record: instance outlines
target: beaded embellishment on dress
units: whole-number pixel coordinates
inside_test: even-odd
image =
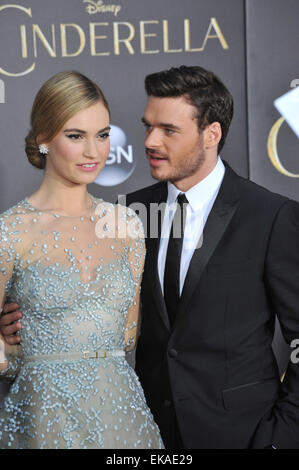
[[[77,217],[68,217],[52,211],[43,211],[36,208],[26,199],[0,215],[0,294],[18,303],[23,314],[21,336],[21,356],[8,355],[9,367],[0,374],[1,380],[10,380],[12,384],[0,410],[0,448],[132,448],[163,448],[158,428],[147,405],[138,378],[122,353],[113,352],[133,349],[136,338],[138,319],[138,297],[145,253],[141,222],[132,210],[93,198],[93,206],[88,213]],[[96,351],[107,351],[108,353],[96,355]],[[94,354],[84,357],[86,351]],[[44,355],[57,355],[51,358]],[[29,360],[34,355],[36,360]]]

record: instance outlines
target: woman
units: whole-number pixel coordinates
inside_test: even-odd
[[[109,108],[104,96],[98,86],[78,72],[62,72],[49,79],[42,87],[35,98],[31,115],[31,129],[26,139],[26,153],[31,164],[45,170],[42,184],[36,192],[5,212],[0,217],[0,293],[2,306],[6,296],[19,304],[23,313],[21,337],[23,346],[6,346],[6,360],[0,364],[0,377],[14,381],[0,411],[0,448],[159,448],[163,446],[158,429],[146,404],[142,390],[136,375],[125,359],[125,351],[133,348],[137,332],[140,284],[145,252],[140,221],[134,212],[122,206],[114,206],[91,196],[87,191],[86,185],[93,182],[104,166],[109,153]]]

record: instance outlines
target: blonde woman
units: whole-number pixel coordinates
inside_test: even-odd
[[[87,184],[92,183],[104,166],[109,153],[110,111],[100,87],[78,72],[61,72],[48,80],[41,88],[34,101],[31,117],[31,128],[26,139],[26,152],[30,163],[44,171],[43,182],[36,192],[3,213],[0,217],[0,294],[2,306],[6,297],[18,303],[22,312],[21,346],[5,344],[5,358],[0,365],[0,378],[13,382],[0,412],[0,448],[163,448],[159,431],[145,402],[144,395],[136,375],[125,359],[125,351],[134,348],[138,320],[139,294],[145,251],[141,225],[135,213],[124,207],[111,205],[93,197],[87,190]]]

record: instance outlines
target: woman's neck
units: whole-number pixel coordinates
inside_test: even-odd
[[[88,211],[92,206],[92,201],[87,191],[87,185],[68,185],[45,181],[43,182],[39,189],[28,198],[31,204],[39,209],[53,211],[72,216],[82,214]]]

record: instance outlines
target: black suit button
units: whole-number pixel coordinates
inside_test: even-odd
[[[172,358],[177,358],[178,354],[178,351],[174,349],[170,349],[168,352],[169,356]]]
[[[171,405],[171,401],[166,399],[164,402],[165,407],[170,407]]]

